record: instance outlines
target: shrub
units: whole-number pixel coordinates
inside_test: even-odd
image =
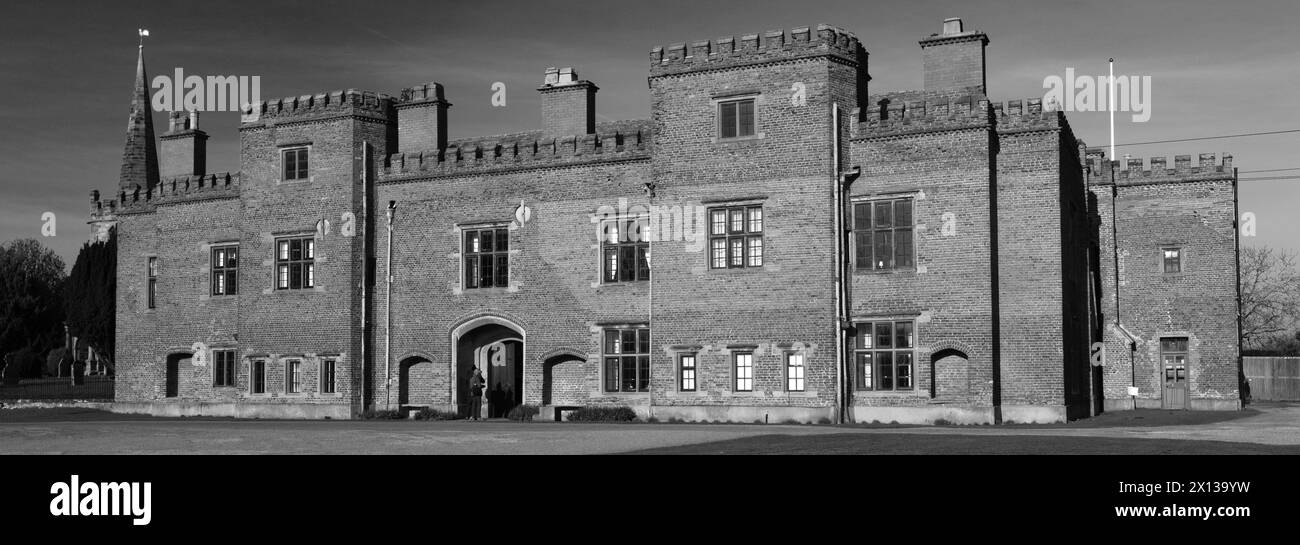
[[[526,405],[519,405],[511,409],[507,414],[507,419],[518,421],[531,421],[539,414],[540,410],[538,406],[525,404]]]
[[[821,417],[817,422],[818,424],[823,425],[827,425],[832,424],[832,420],[826,417]]]
[[[946,419],[940,418],[934,421],[932,425],[939,426],[947,426],[953,424]]]
[[[636,420],[637,416],[634,410],[626,406],[588,406],[568,412],[568,420],[574,422],[628,422]]]
[[[403,419],[402,411],[394,410],[379,410],[371,409],[361,413],[361,418],[367,420]]]
[[[414,414],[414,419],[419,420],[441,421],[446,420],[455,420],[460,418],[459,414],[454,411],[446,411],[425,407]]]

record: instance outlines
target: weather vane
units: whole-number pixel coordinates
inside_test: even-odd
[[[143,38],[149,36],[149,29],[138,28],[139,42],[139,47],[142,48],[143,46]]]

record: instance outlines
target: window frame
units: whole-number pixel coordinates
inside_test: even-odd
[[[156,297],[158,273],[159,266],[158,263],[158,257],[150,255],[147,259],[147,278],[146,297],[147,309],[156,309]]]
[[[709,207],[706,211],[708,250],[706,257],[709,270],[748,268],[762,268],[766,261],[765,223],[766,219],[763,210],[763,204],[743,204]],[[715,232],[718,225],[714,215],[722,213],[722,233]],[[736,216],[738,212],[740,227],[736,229]],[[753,253],[755,239],[757,243],[757,255]],[[739,256],[736,255],[737,243],[739,242]],[[719,267],[719,257],[721,257],[723,265]],[[718,249],[723,252],[718,256]]]
[[[222,244],[211,246],[209,254],[210,260],[210,296],[231,296],[238,295],[238,276],[239,244]],[[217,284],[218,274],[223,281],[221,294],[217,292]],[[223,266],[218,266],[217,256],[219,251],[223,253]],[[234,265],[228,265],[232,260],[229,253],[234,250]],[[229,286],[234,286],[233,290]]]
[[[785,352],[785,391],[793,393],[799,393],[806,392],[806,381],[807,359],[805,354],[798,352]],[[792,360],[798,357],[799,365],[792,365]],[[798,369],[798,377],[792,376],[792,370]],[[794,387],[796,379],[798,387]]]
[[[694,352],[678,354],[678,392],[698,392],[698,387],[699,369],[698,354]],[[691,363],[689,366],[685,365],[688,358]],[[687,381],[689,381],[690,388],[687,387]],[[689,379],[687,374],[689,371]]]
[[[855,331],[853,345],[853,391],[859,392],[901,393],[918,392],[916,376],[917,366],[917,338],[916,319],[880,318],[859,320],[854,322]],[[885,389],[880,386],[882,359],[879,355],[889,354],[889,368],[890,388]],[[899,387],[899,379],[902,375],[899,354],[907,355],[908,362],[906,375],[909,385],[905,387]],[[876,326],[889,323],[889,347],[879,343],[879,330]],[[906,325],[908,333],[908,347],[898,347],[901,332],[899,325]],[[863,355],[869,355],[870,373],[864,373]],[[862,334],[862,330],[865,325],[869,332],[865,338]]]
[[[650,392],[652,381],[652,339],[650,327],[646,324],[621,327],[603,327],[601,335],[601,387],[604,394],[641,394]],[[632,360],[635,377],[631,390],[626,388],[625,372],[628,360]],[[626,352],[629,341],[624,333],[632,332],[631,345],[635,352]],[[617,334],[613,345],[614,351],[611,352],[611,333]]]
[[[302,375],[302,358],[287,358],[284,360],[284,377],[285,381],[284,388],[285,395],[300,394],[304,393]]]
[[[267,360],[263,358],[250,359],[249,382],[248,386],[250,395],[264,395],[268,394],[266,381],[267,377]]]
[[[510,274],[511,270],[509,254],[514,245],[510,240],[510,228],[504,224],[491,224],[493,225],[460,226],[461,262],[461,285],[463,290],[488,290],[496,288],[508,288],[510,284]],[[482,264],[484,256],[492,264],[491,285],[483,285]],[[491,232],[493,242],[491,250],[484,250],[482,233]],[[470,251],[470,234],[475,234],[480,248],[476,251]],[[499,250],[499,244],[503,239],[507,249]],[[504,275],[498,273],[504,261]],[[471,285],[471,270],[476,277]],[[473,267],[469,266],[471,257],[475,260]],[[504,278],[504,284],[497,283]]]
[[[275,239],[273,248],[274,254],[274,291],[289,291],[312,290],[317,286],[314,275],[316,260],[316,241],[314,235],[281,236]],[[292,268],[296,265],[302,267],[298,276],[299,287],[293,287],[294,276]],[[293,259],[293,242],[300,242],[299,259]],[[281,258],[281,243],[286,244],[285,258]],[[285,268],[284,285],[281,285],[281,267]]]
[[[1185,270],[1184,264],[1185,250],[1184,246],[1178,245],[1163,245],[1159,247],[1160,265],[1160,271],[1166,275],[1174,275],[1183,274]],[[1167,254],[1172,251],[1177,254],[1173,258],[1173,263],[1177,265],[1177,270],[1169,270],[1170,258]]]
[[[649,215],[627,215],[610,218],[604,218],[599,221],[599,235],[600,284],[623,284],[650,281],[652,273],[650,264]],[[639,240],[631,240],[629,226],[636,223],[641,223]],[[633,265],[628,269],[623,268],[625,250],[631,250]],[[610,243],[609,226],[615,224],[617,231],[617,240]],[[622,273],[626,270],[631,270],[631,277],[625,280]],[[614,262],[609,260],[612,255]]]
[[[719,97],[713,99],[715,119],[715,140],[719,142],[751,139],[763,137],[760,120],[761,95],[756,93]],[[725,135],[726,124],[724,120],[725,114],[725,108],[730,105],[735,105],[734,122],[734,134],[730,136]],[[751,121],[749,134],[741,134],[742,123],[741,108],[744,103],[749,103],[751,110],[750,115]]]
[[[288,182],[307,181],[311,179],[311,145],[293,145],[280,148],[280,169],[279,173],[281,182]],[[294,161],[294,177],[289,177],[289,156],[291,153],[295,154]],[[306,153],[306,161],[298,159],[298,154]]]
[[[916,215],[916,195],[912,194],[901,195],[893,194],[855,200],[852,202],[853,260],[854,271],[877,273],[883,273],[915,271],[917,266]],[[890,254],[888,266],[877,266],[879,261],[875,259],[877,251],[877,234],[888,233],[888,242]],[[890,226],[877,226],[877,206],[889,202]],[[898,222],[900,203],[905,203],[909,219],[905,225]],[[899,248],[907,247],[906,255],[910,261],[907,265],[898,265],[900,255]],[[900,246],[897,235],[901,232],[906,233],[910,241],[906,244]],[[863,250],[864,245],[870,253],[867,264],[863,264]],[[861,212],[865,208],[868,212],[864,221]]]
[[[331,395],[338,394],[337,387],[337,379],[338,359],[331,357],[321,358],[319,363],[318,376],[318,393],[325,395]]]
[[[235,349],[212,349],[213,375],[213,388],[228,388],[237,387],[237,374],[236,370],[237,358]],[[225,371],[223,374],[223,367]]]
[[[732,389],[733,393],[751,393],[755,391],[755,364],[754,359],[755,353],[751,350],[744,350],[732,352]],[[740,373],[742,368],[741,364],[741,358],[746,358],[747,363],[743,368],[748,370],[747,376],[742,377]],[[741,380],[748,381],[748,388],[741,388]]]

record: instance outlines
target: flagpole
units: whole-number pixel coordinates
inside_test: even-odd
[[[1114,108],[1115,98],[1115,83],[1113,65],[1114,59],[1110,57],[1109,64],[1108,93],[1109,97],[1108,101],[1110,144],[1110,156],[1112,161],[1117,159],[1115,152]]]

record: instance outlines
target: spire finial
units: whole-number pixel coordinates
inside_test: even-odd
[[[143,49],[143,38],[149,36],[149,29],[138,28],[139,42],[139,48]]]

